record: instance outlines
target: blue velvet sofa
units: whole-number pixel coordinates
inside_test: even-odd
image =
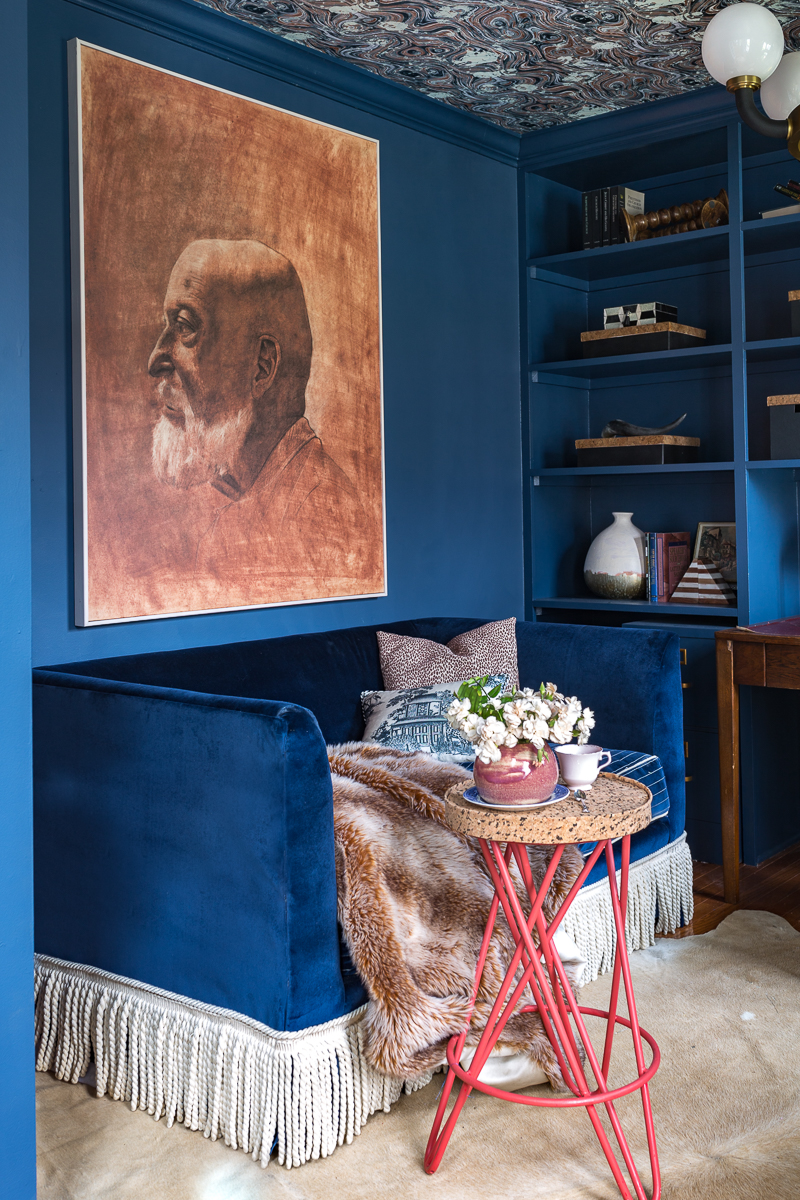
[[[133,997],[138,984],[163,1007],[191,1001],[195,1013],[238,1015],[242,1028],[272,1031],[285,1037],[338,1020],[354,1046],[351,1018],[366,996],[341,943],[337,925],[331,785],[325,744],[362,738],[361,691],[382,687],[376,628],[444,642],[484,622],[478,619],[432,618],[322,633],[42,667],[34,672],[35,846],[35,933],[40,986],[72,995],[71,968],[84,967],[81,986],[98,1032],[90,1043],[67,1051],[49,1027],[58,1019],[42,1000],[40,1063],[71,1079],[107,1046],[109,1010],[96,998],[101,994]],[[682,837],[684,826],[682,703],[677,636],[659,631],[518,622],[517,639],[521,683],[529,687],[551,679],[595,710],[599,742],[658,754],[671,798],[669,813],[633,839],[632,858],[650,861]],[[247,1145],[268,1153],[280,1131],[266,1126]],[[306,1148],[285,1144],[282,1154],[297,1163],[314,1154]],[[333,1141],[348,1140],[360,1120],[348,1132],[340,1119]],[[131,1067],[116,1092],[131,1099]],[[170,1117],[191,1123],[179,1098]],[[224,1121],[211,1135],[230,1136]]]

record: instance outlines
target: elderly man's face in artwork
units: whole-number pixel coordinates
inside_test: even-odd
[[[302,288],[290,262],[260,242],[208,241],[193,242],[179,257],[171,273],[164,303],[164,329],[151,355],[147,369],[155,380],[160,413],[153,433],[153,467],[159,480],[183,489],[209,483],[236,499],[250,486],[277,442],[304,410],[304,393],[310,367],[311,340]]]

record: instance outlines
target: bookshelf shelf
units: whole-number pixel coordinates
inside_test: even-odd
[[[639,274],[677,267],[692,267],[700,263],[724,261],[728,256],[728,226],[713,229],[694,231],[672,237],[665,237],[592,249],[532,257],[527,260],[529,271],[536,272],[541,269],[553,274],[586,281],[595,281],[627,274]]]
[[[759,218],[742,222],[740,227],[743,235],[745,255],[763,254],[800,248],[800,213],[783,217],[769,218]],[[774,207],[780,206],[777,202]]]
[[[586,359],[580,358],[530,364],[530,371],[549,375],[591,379],[599,379],[667,372],[690,370],[697,367],[705,368],[729,365],[731,360],[731,344],[712,345],[675,350],[619,355]],[[800,338],[797,345],[800,354]]]
[[[612,476],[648,475],[656,478],[663,475],[680,474],[702,474],[710,472],[732,472],[735,464],[731,461],[715,463],[662,464],[602,467],[560,467],[531,469],[531,477],[542,479],[573,479],[582,480],[596,476]],[[800,467],[800,460],[796,465]],[[755,466],[765,465],[760,463]]]
[[[745,342],[745,348],[749,363],[767,363],[777,360],[800,358],[800,338],[791,337]]]
[[[532,608],[593,611],[604,612],[633,612],[660,617],[681,616],[690,615],[696,617],[712,616],[734,621],[738,619],[738,608],[693,604],[653,603],[646,601],[616,601],[604,600],[598,597],[587,596],[583,597],[535,597],[532,601]]]
[[[756,460],[747,462],[745,465],[748,471],[770,470],[788,470],[786,469],[800,470],[800,459],[787,459],[783,460]]]

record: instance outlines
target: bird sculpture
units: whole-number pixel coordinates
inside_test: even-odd
[[[633,424],[626,421],[617,419],[609,421],[602,430],[601,438],[632,437],[665,434],[679,426],[685,419],[687,414],[685,412],[681,417],[662,427],[645,427]]]

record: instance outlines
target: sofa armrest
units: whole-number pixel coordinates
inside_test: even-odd
[[[90,965],[244,1014],[278,1029],[294,1030],[334,1018],[347,1011],[339,963],[331,779],[324,742],[313,714],[300,706],[107,681],[49,671],[34,671],[35,887],[36,948],[40,953]]]
[[[593,738],[597,743],[653,753],[661,759],[670,798],[669,824],[671,841],[683,832],[685,820],[685,769],[683,749],[683,711],[678,634],[664,631],[517,621],[516,630],[521,686],[537,687],[541,681],[556,683],[563,693],[576,696],[595,712],[596,722]]]

